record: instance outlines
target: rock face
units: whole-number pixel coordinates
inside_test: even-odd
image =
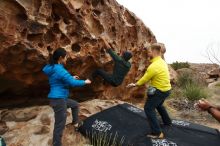
[[[54,122],[54,113],[51,107],[47,106],[34,106],[32,107],[17,109],[0,111],[0,113],[5,112],[13,114],[16,113],[20,113],[32,115],[33,113],[37,113],[37,115],[34,119],[30,119],[18,122],[16,122],[16,118],[6,122],[4,118],[0,125],[0,134],[5,140],[8,146],[51,146]],[[123,102],[116,100],[101,100],[98,99],[80,103],[80,111],[79,115],[81,120],[96,113],[111,107],[121,103],[122,104]],[[82,146],[90,143],[79,133],[74,132],[73,126],[70,124],[72,120],[71,111],[72,110],[68,109],[67,120],[67,124],[63,136],[63,146]]]
[[[97,97],[110,98],[129,98],[131,91],[125,90],[125,85],[129,82],[135,81],[143,72],[145,68],[146,55],[140,49],[144,43],[152,43],[156,42],[155,36],[135,15],[113,0],[26,0],[1,0],[0,3],[0,77],[0,107],[8,106],[12,105],[36,103],[45,103],[46,96],[49,89],[46,76],[41,73],[42,66],[47,63],[49,57],[49,53],[59,47],[65,48],[69,54],[67,67],[71,73],[79,75],[83,79],[89,77],[95,68],[103,67],[107,70],[111,70],[112,64],[108,55],[103,51],[104,44],[99,36],[105,36],[110,40],[117,54],[127,50],[133,51],[132,69],[121,87],[113,88],[109,86],[96,83],[83,89],[74,89],[72,97],[77,97],[81,99]]]
[[[209,84],[209,83],[213,83],[213,82],[217,81],[220,76],[220,70],[219,65],[215,64],[190,64],[190,67],[193,71],[194,72],[198,73],[198,77],[199,76]]]

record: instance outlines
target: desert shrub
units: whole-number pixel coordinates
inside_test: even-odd
[[[171,67],[175,70],[177,70],[183,68],[189,68],[190,66],[191,65],[187,62],[177,62],[177,61],[173,63],[172,62]]]
[[[206,86],[200,78],[196,75],[192,73],[188,72],[185,72],[181,74],[178,76],[177,82],[177,86],[175,90],[175,87],[173,93],[174,95],[172,96],[176,96],[180,97],[183,96],[188,99],[192,101],[201,99],[202,98],[207,98],[208,96],[209,95],[207,89],[206,91]]]
[[[188,84],[192,84],[197,81],[193,81],[196,79],[193,77],[194,76],[188,73],[183,73],[179,75],[177,79],[177,84],[179,87],[183,87],[184,89]]]
[[[182,91],[183,90],[177,87],[173,87],[173,88],[169,97],[170,98],[181,98],[183,96]]]
[[[89,136],[91,140],[91,145],[94,146],[92,145],[99,146],[104,146],[108,145],[115,146],[121,146],[125,144],[123,144],[125,139],[124,137],[119,138],[117,131],[115,134],[110,133],[112,134],[101,132],[93,131],[93,132],[89,134],[88,132],[87,134],[88,138]],[[113,138],[112,142],[111,139],[111,138]],[[119,141],[119,143],[116,142]]]
[[[198,100],[202,98],[206,98],[208,97],[208,93],[205,88],[193,83],[191,84],[186,85],[184,89],[183,90],[183,95],[187,98],[192,101]]]
[[[214,86],[219,87],[220,87],[220,83],[218,83]]]

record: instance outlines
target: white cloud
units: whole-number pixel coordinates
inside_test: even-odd
[[[151,29],[156,36],[158,41],[165,43],[167,49],[166,60],[169,62],[177,61],[202,62],[209,62],[207,58],[202,55],[209,44],[213,42],[220,42],[220,10],[219,8],[220,4],[220,0],[116,0],[121,4],[128,8],[128,9],[136,14]]]

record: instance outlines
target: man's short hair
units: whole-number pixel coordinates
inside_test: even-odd
[[[157,43],[153,43],[155,44],[152,44],[150,48],[152,49],[150,50],[155,50],[159,52],[161,52],[162,47],[161,46],[161,45]]]

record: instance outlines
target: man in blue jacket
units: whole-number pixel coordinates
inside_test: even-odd
[[[71,108],[72,112],[72,123],[73,123],[75,127],[77,127],[79,122],[78,115],[79,110],[78,103],[72,99],[68,99],[69,95],[69,88],[72,87],[79,87],[83,86],[87,84],[91,84],[91,81],[87,79],[88,80],[77,80],[79,79],[78,75],[73,77],[64,67],[66,63],[66,51],[62,48],[58,48],[53,54],[51,57],[49,64],[48,64],[43,68],[43,72],[48,76],[49,80],[50,87],[50,91],[48,95],[49,101],[50,99],[50,104],[54,111],[55,122],[54,126],[53,137],[53,146],[62,146],[61,142],[63,131],[65,127],[67,114],[67,108]]]

